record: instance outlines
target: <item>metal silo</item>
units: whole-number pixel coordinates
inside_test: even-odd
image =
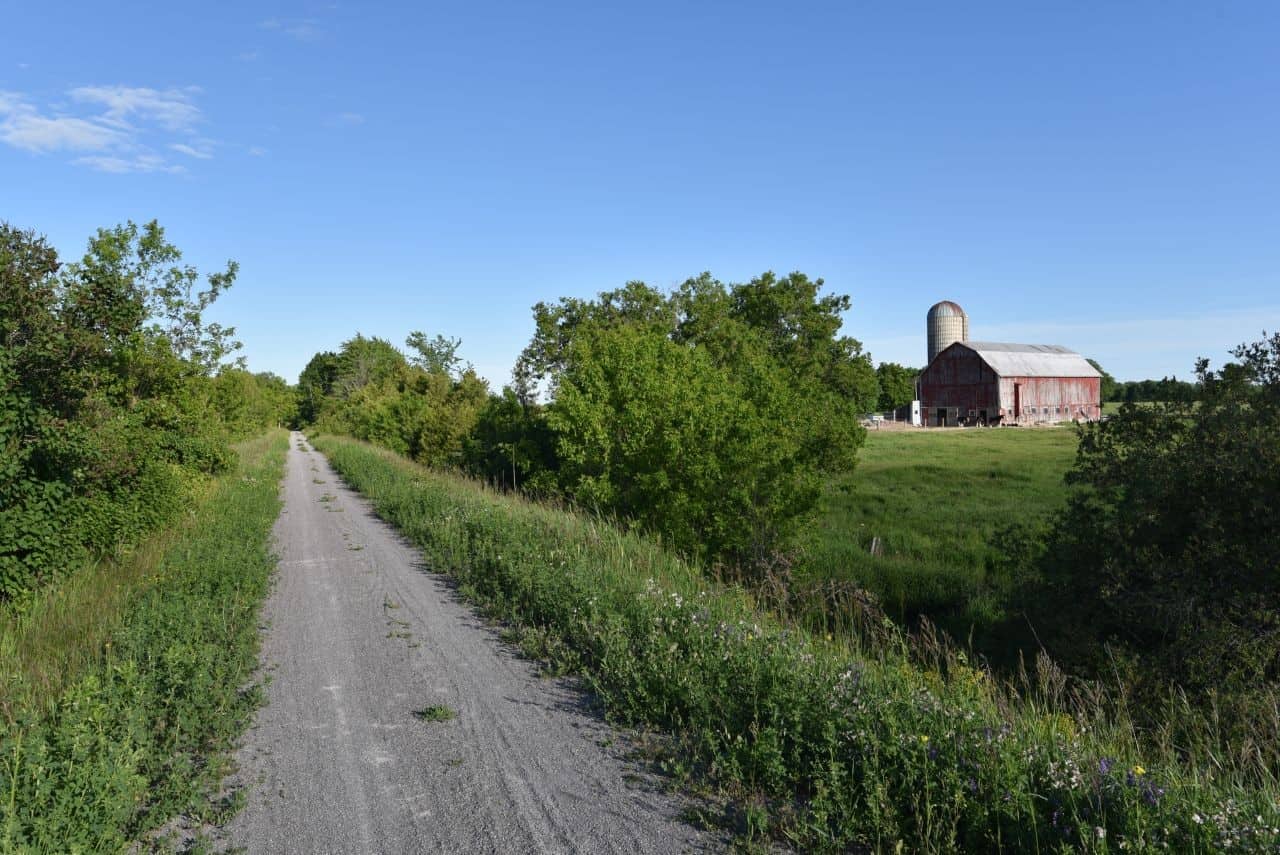
[[[955,342],[969,340],[968,318],[963,309],[956,303],[949,301],[941,301],[930,308],[927,316],[928,364],[942,351]]]

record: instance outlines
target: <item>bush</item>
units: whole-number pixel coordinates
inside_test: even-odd
[[[1148,407],[1125,405],[1115,418],[1083,429],[1077,461],[1068,479],[1082,487],[1056,522],[1040,565],[1047,584],[1029,608],[1048,634],[1050,649],[1071,663],[1096,670],[1111,668],[1116,661],[1131,663],[1130,677],[1154,718],[1160,713],[1153,703],[1173,684],[1203,705],[1213,704],[1241,727],[1252,715],[1251,708],[1271,722],[1280,669],[1280,530],[1275,511],[1280,505],[1280,335],[1234,351],[1239,362],[1213,373],[1204,360],[1197,367],[1200,401],[1174,400]]]
[[[337,354],[316,354],[300,377],[301,413],[312,415],[314,423],[384,446],[430,465],[451,468],[464,465],[464,446],[489,398],[487,385],[470,367],[460,368],[452,354],[458,343],[450,341],[447,353],[436,355],[422,333],[411,333],[407,341],[435,358],[418,358],[412,365],[402,352],[385,340],[358,335],[344,343]]]
[[[536,333],[516,366],[517,394],[528,405],[536,398],[538,383],[546,380],[551,400],[545,411],[555,453],[555,476],[561,493],[586,507],[638,522],[688,555],[753,573],[794,548],[793,537],[800,521],[812,515],[824,474],[851,470],[865,433],[856,421],[859,409],[875,401],[876,377],[858,341],[837,335],[848,297],[818,297],[822,284],[796,272],[780,279],[769,272],[748,283],[728,286],[703,273],[667,296],[637,281],[590,301],[571,299],[535,306]]]
[[[679,551],[700,559],[756,568],[787,545],[822,493],[823,461],[811,444],[816,420],[826,421],[792,379],[767,355],[744,342],[732,366],[717,364],[708,349],[691,347],[633,325],[580,331],[566,352],[566,367],[557,377],[556,397],[547,417],[556,445],[559,481],[567,493],[586,508],[618,514],[660,534]],[[850,416],[844,446],[851,469],[856,423]]]
[[[201,321],[201,312],[233,281],[236,265],[209,277],[207,290],[193,294],[196,270],[176,266],[181,257],[155,222],[141,228],[132,224],[98,232],[80,263],[61,265],[54,250],[33,233],[0,224],[0,601],[14,598],[72,570],[85,559],[137,538],[180,506],[188,474],[219,472],[230,463],[223,424],[208,404],[209,374],[235,345],[229,338],[234,331]]]

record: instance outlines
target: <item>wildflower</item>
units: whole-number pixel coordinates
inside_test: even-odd
[[[1106,829],[1103,827],[1095,827],[1094,832],[1097,839],[1102,840],[1106,838]]]
[[[1145,774],[1146,770],[1140,765],[1135,765],[1133,768],[1133,772],[1135,775],[1140,777]]]
[[[922,744],[927,744],[929,741],[929,735],[920,735],[919,739]]]
[[[1099,762],[1099,773],[1104,776],[1109,774],[1113,764],[1113,759],[1103,757]]]
[[[1204,823],[1204,818],[1198,813],[1193,813],[1191,818],[1193,822],[1199,825]]]

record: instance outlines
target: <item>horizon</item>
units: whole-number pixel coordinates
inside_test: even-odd
[[[638,279],[665,290],[704,270],[729,283],[798,269],[853,300],[842,331],[861,341],[874,360],[923,367],[927,308],[949,298],[967,310],[974,339],[1062,345],[1096,360],[1120,381],[1190,376],[1198,356],[1220,367],[1233,347],[1280,328],[1280,213],[1274,204],[1280,70],[1272,57],[1280,10],[1262,2],[1211,8],[1144,3],[1104,11],[994,3],[967,7],[723,4],[612,9],[568,2],[546,10],[502,3],[450,8],[281,3],[269,14],[241,1],[205,9],[104,9],[92,4],[15,9],[0,43],[0,180],[7,192],[0,219],[46,235],[65,261],[78,258],[95,228],[157,219],[189,262],[206,274],[235,258],[241,275],[208,316],[237,328],[250,370],[275,372],[293,384],[309,358],[363,332],[401,346],[412,329],[462,339],[460,354],[498,391],[533,332],[532,305],[594,294]]]

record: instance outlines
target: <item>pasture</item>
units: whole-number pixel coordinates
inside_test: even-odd
[[[831,482],[821,504],[816,522],[805,535],[797,578],[806,582],[831,580],[852,581],[877,595],[892,618],[907,621],[923,614],[955,634],[965,635],[972,626],[979,630],[1002,619],[1004,595],[1017,580],[998,578],[991,572],[992,560],[998,557],[999,532],[1012,524],[1033,523],[1062,506],[1068,492],[1063,477],[1074,458],[1078,436],[1071,426],[1049,428],[1015,429],[869,430],[856,470]],[[881,555],[871,553],[875,538],[880,539]]]

